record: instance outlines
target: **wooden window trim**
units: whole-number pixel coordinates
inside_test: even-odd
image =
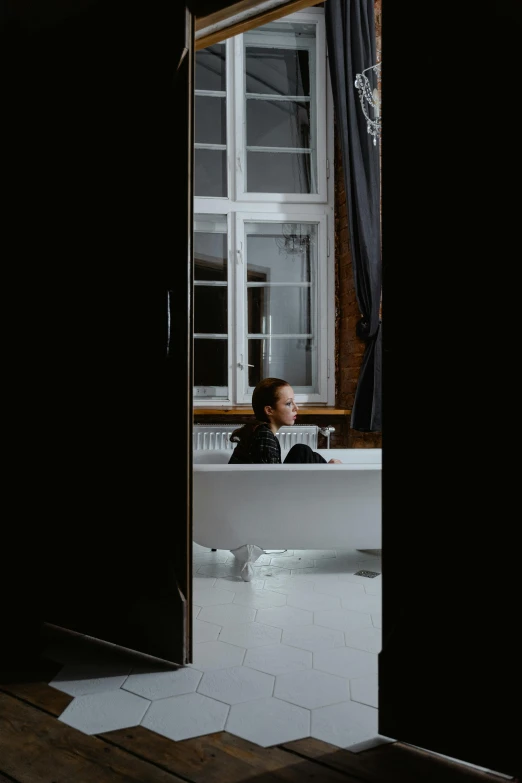
[[[195,51],[199,50],[260,26],[277,20],[292,13],[320,4],[317,0],[288,0],[273,8],[263,11],[256,10],[260,4],[259,0],[242,0],[226,8],[204,17],[197,18],[195,26]]]

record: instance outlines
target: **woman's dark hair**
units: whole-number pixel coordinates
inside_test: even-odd
[[[254,411],[255,421],[248,423],[233,431],[229,438],[231,442],[239,442],[250,436],[261,423],[269,423],[269,419],[266,414],[264,409],[267,405],[274,408],[279,398],[279,390],[283,387],[291,385],[286,381],[279,378],[273,378],[269,377],[262,380],[256,385],[252,395],[252,407]]]

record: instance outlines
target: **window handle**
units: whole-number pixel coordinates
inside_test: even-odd
[[[167,357],[171,355],[171,347],[172,321],[172,317],[171,313],[172,309],[172,290],[167,290],[167,324],[166,347],[166,353]]]
[[[243,359],[243,355],[240,356],[240,361],[238,362],[238,366],[239,368],[243,369],[245,365],[244,366]],[[250,367],[254,367],[254,365],[252,364],[248,364],[245,366]]]
[[[238,261],[239,264],[243,264],[243,256],[242,247],[243,249],[242,241],[240,241],[240,247],[237,251],[237,255]]]

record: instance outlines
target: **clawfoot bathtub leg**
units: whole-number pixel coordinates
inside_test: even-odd
[[[264,550],[255,545],[244,545],[230,551],[235,556],[239,563],[242,563],[241,574],[243,580],[249,582],[254,575],[254,570],[252,565],[260,556]]]

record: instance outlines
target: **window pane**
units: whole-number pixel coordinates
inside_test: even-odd
[[[249,368],[248,386],[255,386],[263,377],[278,377],[287,380],[294,387],[311,387],[313,383],[312,347],[314,342],[310,339],[284,339],[264,338],[262,339],[249,339],[248,363],[254,366]]]
[[[196,338],[194,342],[194,386],[207,387],[202,394],[197,396],[221,396],[226,398],[228,395],[227,376],[228,354],[228,344],[227,340]]]
[[[217,44],[195,53],[195,84],[196,90],[203,90],[226,91],[226,49],[225,44]]]
[[[311,156],[307,153],[281,153],[259,152],[247,152],[247,192],[268,193],[310,193],[318,191],[311,181]]]
[[[311,317],[310,288],[306,287],[293,288],[286,287],[257,287],[248,289],[248,333],[268,334],[311,333]]]
[[[318,225],[313,223],[277,223],[245,221],[247,281],[247,321],[249,334],[267,334],[266,338],[248,338],[249,364],[255,365],[249,369],[249,385],[255,385],[263,376],[285,377],[293,385],[314,389],[314,355],[317,335],[316,288],[318,257]],[[278,337],[285,334],[309,334],[313,337]],[[296,285],[281,285],[289,283]]]
[[[206,197],[227,197],[227,158],[225,150],[217,150],[195,149],[195,195]]]
[[[227,239],[226,235],[220,234],[214,234],[196,231],[194,234],[194,277],[195,281],[227,281]]]
[[[262,99],[248,99],[247,104],[247,146],[261,146],[295,148],[310,148],[310,102],[285,101],[281,100],[273,101]]]
[[[309,223],[261,223],[247,222],[245,226],[247,242],[246,246],[247,282],[294,283],[309,283],[312,279],[312,269],[317,269],[317,225]]]
[[[195,142],[209,144],[226,144],[226,98],[222,97],[206,96],[195,96]]]
[[[227,317],[227,286],[194,286],[194,332],[210,334],[228,332]]]
[[[246,93],[289,95],[310,95],[310,77],[309,54],[308,50],[301,50],[250,46],[247,44],[245,53],[246,61]]]
[[[291,23],[276,23],[263,26],[245,35],[246,151],[247,162],[244,186],[247,193],[271,193],[308,194],[317,193],[317,143],[316,28],[315,24]],[[280,99],[287,97],[294,100]]]

